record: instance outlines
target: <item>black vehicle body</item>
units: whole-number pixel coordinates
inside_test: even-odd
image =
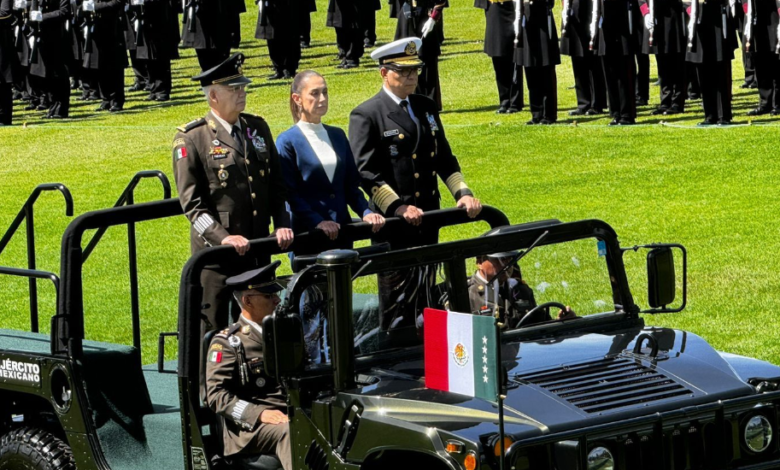
[[[295,468],[315,470],[396,468],[461,469],[468,454],[476,455],[479,469],[499,469],[499,462],[493,451],[498,431],[497,403],[424,388],[422,346],[355,352],[352,277],[359,269],[362,276],[405,267],[438,264],[446,273],[451,309],[468,312],[465,259],[484,253],[527,248],[546,231],[541,246],[589,237],[604,241],[616,310],[571,321],[542,324],[502,334],[503,361],[508,377],[503,410],[506,435],[513,441],[506,450],[505,469],[585,469],[588,451],[598,444],[613,451],[618,469],[719,469],[780,468],[778,445],[780,368],[762,361],[718,352],[692,333],[645,326],[630,291],[616,233],[600,220],[568,223],[550,221],[511,227],[494,235],[393,252],[379,250],[323,255],[293,278],[284,309],[269,319],[266,330],[268,370],[282,377],[288,389]],[[199,386],[200,358],[204,343],[200,336],[201,271],[206,264],[229,263],[237,254],[229,247],[212,247],[191,257],[181,274],[179,314],[178,343],[178,366],[175,374],[167,373],[162,358],[156,367],[142,367],[138,348],[85,341],[82,275],[84,257],[83,238],[88,231],[181,215],[177,199],[87,213],[73,221],[63,236],[58,311],[51,321],[51,334],[0,332],[0,364],[12,363],[13,377],[0,376],[0,435],[23,425],[48,429],[70,446],[78,469],[155,468],[197,470],[214,468],[209,460],[221,447],[214,414],[201,402]],[[328,319],[333,330],[331,363],[305,367],[294,302],[308,284],[327,284]],[[743,422],[757,414],[765,416],[775,431],[767,450],[756,455],[744,446]],[[470,222],[463,210],[444,210],[426,214],[424,222],[442,227]],[[586,387],[607,387],[585,402],[569,399],[572,387],[585,383]],[[280,254],[274,239],[252,240],[251,252]],[[353,241],[371,237],[370,227],[359,223],[342,234]],[[480,218],[494,227],[509,224],[500,212],[488,207]],[[604,377],[605,373],[635,388],[623,393]],[[175,439],[178,445],[157,453],[154,446],[161,440]],[[296,237],[296,244],[317,244],[319,233]],[[404,230],[402,220],[389,220],[387,229]],[[447,442],[458,443],[460,451],[448,452]],[[551,385],[566,383],[564,392]],[[152,382],[165,391],[162,399]],[[635,387],[638,380],[651,385]]]

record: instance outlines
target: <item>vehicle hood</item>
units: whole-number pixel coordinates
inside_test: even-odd
[[[640,327],[606,334],[588,333],[546,340],[503,343],[501,354],[503,364],[508,373],[509,388],[504,402],[505,430],[518,438],[526,438],[604,423],[754,394],[756,389],[746,383],[723,356],[701,338],[691,333],[672,329]],[[379,379],[376,383],[342,395],[342,400],[362,402],[365,418],[396,419],[428,428],[432,427],[473,441],[496,430],[498,411],[495,403],[487,400],[424,388],[424,362],[416,359],[373,370],[371,375]],[[643,348],[634,350],[639,337]],[[769,365],[776,373],[780,377],[780,368]],[[653,343],[658,346],[657,353],[652,348]]]

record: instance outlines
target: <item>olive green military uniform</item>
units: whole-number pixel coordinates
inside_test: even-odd
[[[499,286],[498,299],[497,303],[493,285],[489,285],[485,279],[477,272],[468,280],[468,288],[471,310],[473,314],[488,315],[494,315],[498,306],[500,317],[506,328],[514,328],[527,312],[536,306],[533,291],[521,280],[511,278]]]
[[[286,190],[281,175],[280,162],[268,124],[261,117],[241,113],[239,120],[241,137],[237,141],[214,116],[211,111],[206,116],[179,128],[173,143],[173,167],[180,200],[184,213],[191,223],[191,247],[193,254],[207,246],[218,246],[228,235],[240,235],[250,240],[267,236],[272,218],[275,228],[290,228],[289,215],[285,208]],[[204,312],[213,328],[223,328],[228,325],[229,290],[224,288],[224,280],[229,276],[270,262],[270,258],[258,260],[245,256],[246,262],[240,266],[205,269],[203,273],[204,303],[210,305]]]
[[[235,324],[215,335],[210,345],[206,367],[207,403],[212,410],[224,419],[223,436],[225,456],[275,453],[285,469],[292,469],[289,430],[288,424],[260,424],[260,417],[264,410],[278,410],[286,412],[286,393],[278,382],[264,373],[262,335],[242,315]]]

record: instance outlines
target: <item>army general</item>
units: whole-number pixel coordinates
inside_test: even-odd
[[[243,113],[246,97],[245,87],[251,81],[242,74],[243,54],[237,53],[219,65],[193,78],[201,82],[211,109],[204,117],[179,128],[173,143],[173,167],[180,200],[184,213],[191,223],[191,246],[193,254],[207,246],[232,245],[242,257],[250,250],[248,240],[268,236],[269,224],[273,220],[277,242],[283,250],[288,248],[293,239],[289,216],[285,209],[286,189],[281,176],[279,159],[268,124],[260,117]],[[244,262],[233,266],[211,266],[204,270],[201,280],[204,291],[203,303],[208,305],[204,311],[211,328],[223,328],[228,325],[228,312],[230,293],[223,283],[228,276],[270,263],[270,258],[259,260],[244,256]]]

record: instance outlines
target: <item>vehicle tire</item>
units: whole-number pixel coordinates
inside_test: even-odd
[[[29,427],[24,427],[9,432],[0,438],[0,470],[75,470],[76,467],[71,449],[67,444],[47,431]]]

